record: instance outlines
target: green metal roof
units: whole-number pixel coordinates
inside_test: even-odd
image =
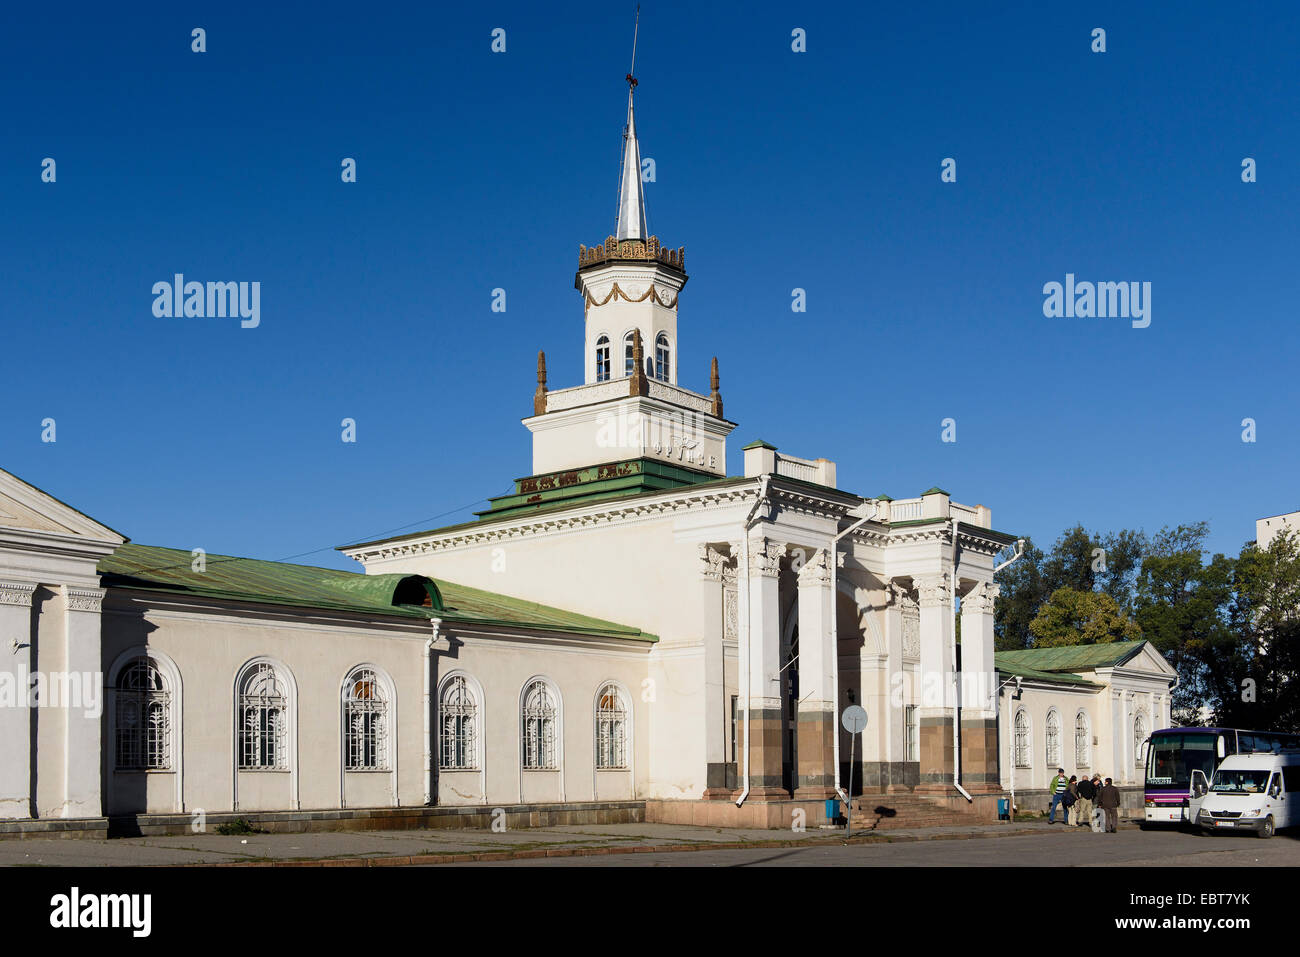
[[[1119,666],[1135,657],[1147,642],[1143,640],[1003,651],[995,652],[995,666],[1010,673],[1020,673],[1019,669],[1028,669],[1046,673],[1090,671],[1099,668]]]
[[[656,637],[637,629],[567,611],[426,576],[397,574],[367,575],[336,569],[210,554],[205,557],[205,571],[194,571],[191,551],[126,543],[98,565],[104,587],[129,588],[209,598],[420,619],[436,617],[451,622],[516,626],[582,635],[656,641]]]

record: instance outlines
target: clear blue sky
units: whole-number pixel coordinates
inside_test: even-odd
[[[960,501],[991,506],[996,527],[1048,543],[1075,521],[1100,530],[1210,520],[1213,549],[1235,552],[1262,516],[1300,508],[1296,369],[1300,187],[1300,15],[1294,5],[1098,4],[924,5],[673,4],[647,0],[642,10],[637,103],[642,151],[658,168],[646,190],[650,231],[688,251],[689,282],[680,309],[681,384],[705,392],[710,356],[719,356],[735,475],[743,444],[760,437],[796,455],[836,459],[844,488],[906,498],[938,483]],[[0,36],[0,300],[4,318],[0,391],[0,465],[143,543],[355,567],[330,546],[459,520],[530,471],[529,415],[537,349],[546,349],[553,387],[580,383],[583,312],[572,283],[578,244],[600,242],[613,228],[633,6],[626,4],[314,4],[281,12],[275,4],[13,5]],[[192,279],[261,281],[261,325],[153,317],[151,286],[178,271]],[[1043,317],[1042,285],[1070,272],[1082,279],[1152,282],[1152,323]],[[358,183],[340,183],[341,158],[357,158]],[[958,183],[940,183],[942,158],[958,160]],[[194,26],[206,28],[208,53],[189,52]],[[1092,27],[1107,29],[1107,53],[1090,52]],[[358,421],[358,443],[340,442],[342,418]],[[792,288],[807,289],[808,313],[791,313]],[[1241,183],[1241,160],[1257,159],[1258,183]],[[492,28],[507,29],[507,53],[490,52]],[[492,288],[507,289],[507,313],[490,311]],[[1242,418],[1258,421],[1257,443],[1240,441]],[[40,182],[40,161],[57,160],[57,183]],[[939,441],[944,417],[957,420],[957,443]],[[807,30],[807,53],[790,51],[792,28]],[[57,420],[57,443],[41,443],[43,418]]]

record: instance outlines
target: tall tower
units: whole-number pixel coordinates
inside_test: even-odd
[[[518,480],[515,493],[494,499],[490,514],[530,509],[597,494],[623,494],[688,485],[726,476],[726,437],[736,425],[724,419],[716,358],[712,360],[707,395],[679,386],[678,299],[687,279],[684,247],[669,249],[648,233],[634,108],[635,78],[630,74],[615,233],[595,247],[580,246],[575,286],[584,299],[584,384],[559,390],[549,389],[544,356],[539,354],[533,416],[522,420],[533,436],[532,476]]]
[[[621,165],[616,231],[603,244],[589,248],[581,245],[575,285],[584,300],[585,332],[584,381],[589,384],[629,375],[635,331],[640,333],[647,377],[676,385],[677,381],[677,299],[688,278],[684,270],[684,247],[675,251],[661,247],[658,238],[647,233],[639,144],[635,128],[634,97],[636,78],[628,74],[629,93]]]

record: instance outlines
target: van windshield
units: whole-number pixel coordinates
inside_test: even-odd
[[[1255,793],[1264,791],[1270,774],[1269,770],[1237,769],[1228,770],[1222,768],[1215,772],[1211,787],[1212,791],[1219,792]]]

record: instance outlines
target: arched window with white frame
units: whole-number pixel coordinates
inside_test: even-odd
[[[453,674],[444,681],[439,697],[440,765],[443,770],[478,770],[479,703],[475,688],[464,674]]]
[[[1031,730],[1029,718],[1025,710],[1021,709],[1016,712],[1014,723],[1014,743],[1015,767],[1025,769],[1031,768]]]
[[[289,713],[290,699],[286,682],[275,665],[267,661],[257,661],[246,667],[239,680],[238,689],[239,769],[244,770],[287,770],[290,763]]]
[[[631,376],[635,370],[634,349],[634,332],[628,332],[624,338],[624,349],[625,355],[624,372],[624,376]]]
[[[1048,714],[1046,720],[1046,761],[1049,770],[1062,766],[1061,749],[1061,725],[1059,713],[1053,708]]]
[[[1080,710],[1076,716],[1075,727],[1075,764],[1077,768],[1085,768],[1090,767],[1091,759],[1091,734],[1090,723],[1086,712]]]
[[[342,701],[344,729],[344,768],[349,771],[382,771],[390,769],[390,707],[388,683],[370,666],[357,666],[345,678]]]
[[[531,681],[526,688],[522,698],[521,731],[523,748],[522,765],[525,770],[554,770],[559,768],[558,740],[559,734],[559,709],[558,695],[545,679],[538,678]]]
[[[1144,712],[1139,712],[1134,715],[1133,728],[1133,744],[1134,766],[1143,767],[1143,748],[1148,736],[1146,718]]]
[[[671,348],[667,335],[661,332],[657,335],[655,345],[654,378],[665,382],[669,381],[671,370]]]
[[[596,725],[597,769],[602,770],[625,770],[627,766],[627,730],[628,710],[622,690],[614,682],[606,682],[598,693],[596,707]]]
[[[610,341],[608,336],[603,334],[596,340],[595,351],[595,381],[599,382],[608,381],[611,377],[611,371]]]
[[[172,770],[171,692],[164,676],[152,658],[142,656],[129,661],[119,672],[114,686],[115,694],[115,768],[120,771]]]

